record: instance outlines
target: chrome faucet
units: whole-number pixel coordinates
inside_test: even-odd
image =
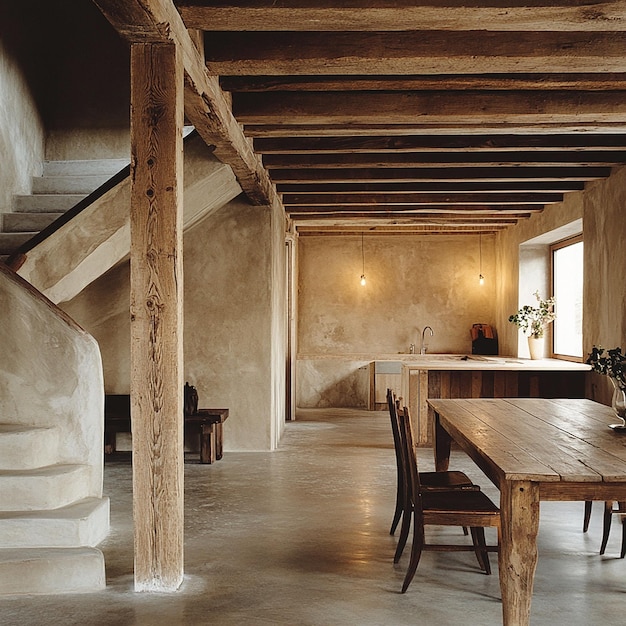
[[[434,333],[432,328],[429,326],[427,326],[423,329],[421,339],[420,354],[426,354],[428,347],[425,343],[425,334],[428,329],[430,332],[430,336],[433,337]]]

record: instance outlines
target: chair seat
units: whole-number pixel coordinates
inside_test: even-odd
[[[466,474],[460,471],[443,471],[441,472],[419,472],[419,478],[422,489],[430,491],[435,490],[465,489],[474,490],[480,490],[480,487],[472,482]]]
[[[439,491],[422,491],[422,505],[425,522],[438,516],[454,517],[454,520],[446,519],[447,525],[457,520],[459,525],[465,525],[470,526],[499,525],[499,509],[493,501],[481,491],[464,490],[451,492]]]

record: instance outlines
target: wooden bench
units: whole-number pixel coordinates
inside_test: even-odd
[[[196,413],[192,414],[184,414],[185,425],[192,424],[198,425],[200,433],[200,462],[210,464],[222,458],[223,454],[223,423],[227,418],[229,413],[229,409],[198,409]]]
[[[229,410],[224,408],[219,409],[207,408],[198,410],[192,414],[184,414],[185,430],[189,426],[197,431],[200,436],[200,463],[210,464],[222,458],[223,454],[223,424],[229,414]],[[116,436],[118,432],[132,433],[130,411],[130,394],[105,394],[105,429],[104,433],[105,453],[110,454],[116,451]]]

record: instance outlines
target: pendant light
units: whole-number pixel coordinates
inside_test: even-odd
[[[364,268],[364,235],[362,231],[361,235],[361,239],[362,261],[362,273],[360,278],[360,282],[361,286],[365,286],[366,284],[366,280]]]
[[[479,285],[483,286],[484,282],[484,277],[482,271],[482,233],[479,233]]]

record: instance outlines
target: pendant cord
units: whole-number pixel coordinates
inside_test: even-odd
[[[361,235],[362,241],[362,273],[364,276],[364,235],[363,231]]]

